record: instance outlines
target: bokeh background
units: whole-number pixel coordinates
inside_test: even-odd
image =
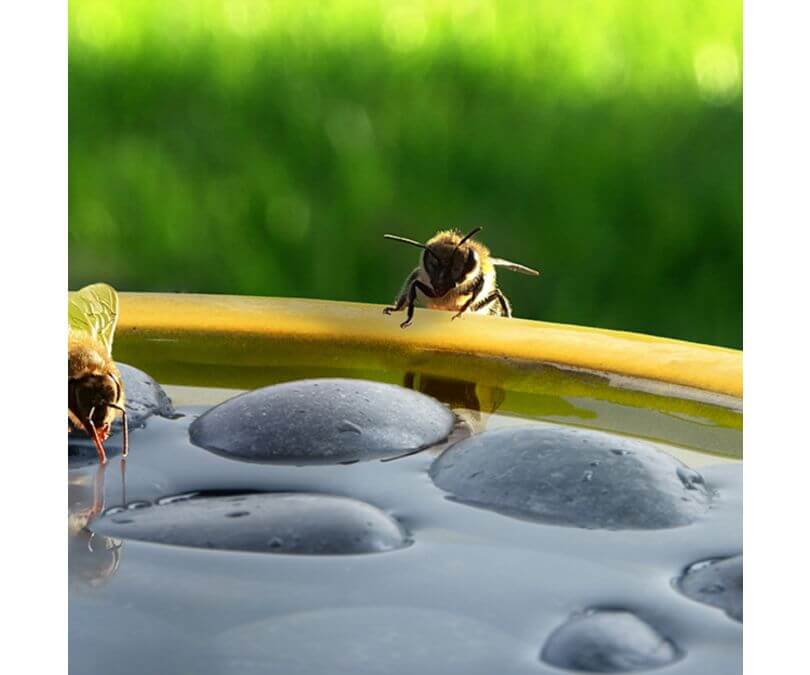
[[[425,240],[438,228],[484,226],[480,238],[497,254],[542,269],[539,280],[503,272],[500,281],[520,317],[631,330],[735,347],[742,346],[742,183],[741,2],[732,0],[466,0],[321,0],[71,0],[69,6],[69,286],[104,280],[123,290],[183,291],[290,296],[388,303],[418,259],[417,250],[382,240],[385,231]]]

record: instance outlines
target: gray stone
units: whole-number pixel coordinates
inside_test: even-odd
[[[144,426],[146,419],[153,415],[157,415],[165,417],[173,417],[175,412],[170,399],[165,392],[153,378],[143,371],[124,363],[116,363],[123,381],[126,402],[125,407],[127,411],[129,427],[132,429]],[[122,423],[119,415],[112,426],[112,434],[120,431]]]
[[[653,669],[671,664],[681,658],[681,653],[676,646],[648,624],[631,612],[613,609],[597,609],[574,616],[552,633],[541,653],[541,659],[547,663],[561,668],[586,672],[615,673]]]
[[[429,472],[434,483],[459,501],[508,514],[552,524],[597,529],[660,529],[688,525],[707,511],[712,496],[700,475],[669,455],[645,443],[594,431],[548,425],[498,429],[469,438],[447,449],[434,463]]]
[[[404,547],[409,543],[406,534],[396,521],[374,506],[347,497],[301,493],[262,493],[221,496],[192,496],[186,499],[161,500],[162,504],[143,508],[116,509],[93,522],[90,528],[96,533],[113,537],[200,548],[294,554],[328,555],[384,552]]]
[[[211,409],[192,423],[189,432],[192,443],[226,457],[248,461],[291,464],[313,464],[342,463],[394,457],[424,449],[444,440],[452,430],[455,418],[449,409],[430,397],[398,386],[356,379],[312,379],[273,385],[237,396]]]
[[[740,622],[743,622],[743,572],[742,555],[726,558],[705,560],[691,565],[677,583],[678,588],[687,596],[696,601],[723,609],[729,617]]]

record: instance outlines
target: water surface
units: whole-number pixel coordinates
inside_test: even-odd
[[[450,404],[461,420],[449,442],[491,429],[520,425],[593,427],[647,440],[699,471],[715,495],[706,513],[687,526],[661,530],[596,530],[545,524],[453,501],[430,480],[429,469],[446,444],[394,460],[299,466],[241,462],[209,452],[189,442],[188,426],[212,406],[258,383],[248,380],[240,387],[166,386],[180,418],[153,417],[131,435],[131,450],[124,472],[116,451],[106,471],[89,462],[70,469],[70,662],[72,673],[327,673],[558,674],[564,671],[539,658],[548,638],[575,615],[595,607],[632,612],[674,645],[680,657],[664,673],[741,673],[742,626],[719,609],[685,597],[674,582],[694,562],[738,555],[742,550],[741,514],[742,474],[739,427],[717,422],[734,413],[647,409],[585,394],[529,396],[417,376],[399,381]],[[112,533],[93,532],[93,525],[112,518],[137,521],[137,510],[173,508],[173,501],[266,493],[303,493],[353,499],[377,509],[406,533],[407,543],[371,553],[312,555],[250,551],[158,543],[127,535],[125,521]]]

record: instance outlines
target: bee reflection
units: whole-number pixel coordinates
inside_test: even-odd
[[[449,406],[461,421],[467,425],[471,433],[478,433],[485,430],[489,416],[499,408],[505,399],[505,392],[501,388],[468,381],[456,380],[409,371],[405,374],[403,386],[431,396]]]
[[[97,587],[102,585],[117,572],[120,562],[122,542],[117,539],[93,533],[89,528],[90,523],[104,511],[104,486],[106,465],[99,463],[92,484],[88,484],[88,473],[69,477],[68,486],[68,536],[69,578],[72,586],[83,587]],[[122,477],[126,465],[122,463]]]

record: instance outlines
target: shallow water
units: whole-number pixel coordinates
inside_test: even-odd
[[[194,387],[167,387],[181,418],[150,417],[144,428],[133,431],[124,475],[119,455],[102,472],[92,463],[75,462],[68,475],[72,518],[70,557],[70,666],[73,673],[356,673],[529,674],[570,672],[542,662],[540,655],[550,636],[573,616],[593,607],[631,611],[674,645],[679,658],[662,673],[741,673],[742,626],[717,608],[694,601],[678,591],[675,581],[692,563],[741,554],[742,463],[721,458],[739,451],[735,431],[688,417],[666,415],[690,449],[661,442],[658,430],[645,436],[659,439],[655,445],[699,470],[715,495],[708,510],[689,526],[657,530],[596,530],[546,524],[460,503],[432,483],[428,471],[443,446],[387,462],[299,466],[248,463],[227,458],[190,444],[188,429],[195,418],[236,391]],[[139,526],[149,509],[169,509],[209,495],[219,498],[266,492],[329,495],[363,501],[395,520],[407,536],[404,545],[369,554],[317,555],[227,550],[227,537],[206,542],[210,547],[179,546],[142,540],[144,533],[127,534],[127,525]],[[450,404],[465,421],[451,441],[472,433],[518,425],[552,426],[544,415],[518,415],[494,395],[504,413],[490,413],[458,398],[463,389],[449,387],[456,400],[435,388],[431,393]],[[617,406],[583,398],[559,400],[574,409],[593,411],[611,405],[610,414],[579,417],[603,428],[618,424]],[[662,413],[629,410],[634,425]],[[234,528],[262,526],[248,516],[231,519]],[[93,521],[94,488],[97,508],[109,514]]]

